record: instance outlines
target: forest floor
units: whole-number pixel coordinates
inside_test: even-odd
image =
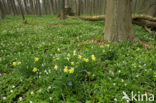
[[[103,35],[102,35],[104,28],[104,21],[95,21],[97,22],[79,20],[75,18],[71,18],[64,20],[60,20],[55,16],[25,16],[29,24],[23,24],[20,16],[7,16],[5,20],[0,20],[0,103],[72,103],[103,103],[126,102],[126,100],[122,100],[123,92],[130,96],[132,92],[138,95],[144,94],[148,94],[148,102],[152,93],[156,96],[156,47],[156,35],[154,32],[150,33],[146,32],[142,27],[134,26],[135,35],[143,42],[138,43],[134,43],[126,41],[118,43],[104,42],[102,41]],[[146,101],[145,97],[143,101]]]

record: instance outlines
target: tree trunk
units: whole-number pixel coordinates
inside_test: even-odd
[[[3,20],[5,17],[5,13],[3,7],[2,1],[0,1],[0,16]]]
[[[146,11],[148,15],[155,17],[156,17],[156,0],[149,0],[149,3],[147,11]]]
[[[24,13],[22,6],[22,4],[21,0],[18,0],[18,3],[22,17],[24,25],[25,24],[27,24],[27,22],[25,18]]]
[[[40,0],[38,0],[36,1],[37,7],[37,13],[40,17],[41,15],[41,9]]]
[[[31,14],[35,14],[34,5],[33,1],[31,0],[29,0],[30,4],[31,12]]]
[[[60,19],[65,19],[66,18],[65,11],[65,0],[62,0],[61,11],[60,15]]]
[[[131,0],[107,0],[106,18],[106,22],[104,30],[104,40],[109,41],[118,42],[116,41],[130,40],[134,40],[135,38],[135,37],[133,33],[132,25],[131,4],[132,4]]]

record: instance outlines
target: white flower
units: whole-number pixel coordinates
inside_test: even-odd
[[[14,90],[10,90],[11,94],[13,91]]]
[[[126,82],[124,85],[127,86]]]
[[[136,77],[139,77],[139,75],[136,75]]]
[[[117,101],[116,97],[115,99],[114,97],[114,101]]]
[[[19,100],[22,101],[22,97],[19,97]]]
[[[29,103],[33,103],[31,100]]]
[[[114,87],[116,84],[117,83],[113,83]]]
[[[114,72],[113,71],[109,71],[110,73],[110,74],[114,75]]]
[[[122,71],[119,70],[118,72],[120,73]]]
[[[51,86],[49,86],[48,89],[51,89]]]
[[[49,97],[50,100],[52,100],[52,97]]]
[[[16,88],[15,87],[13,84],[12,88]]]
[[[31,94],[32,95],[35,93],[32,91]]]
[[[3,97],[3,100],[6,100],[6,97]]]

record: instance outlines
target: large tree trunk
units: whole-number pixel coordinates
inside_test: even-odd
[[[132,4],[131,0],[107,0],[106,18],[106,22],[104,30],[104,40],[109,41],[114,41],[112,42],[127,40],[134,40],[135,38],[133,32],[132,25],[131,4]]]

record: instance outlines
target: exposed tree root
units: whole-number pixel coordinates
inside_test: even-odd
[[[151,29],[146,26],[144,26],[144,28],[147,32],[151,33],[152,32]]]

